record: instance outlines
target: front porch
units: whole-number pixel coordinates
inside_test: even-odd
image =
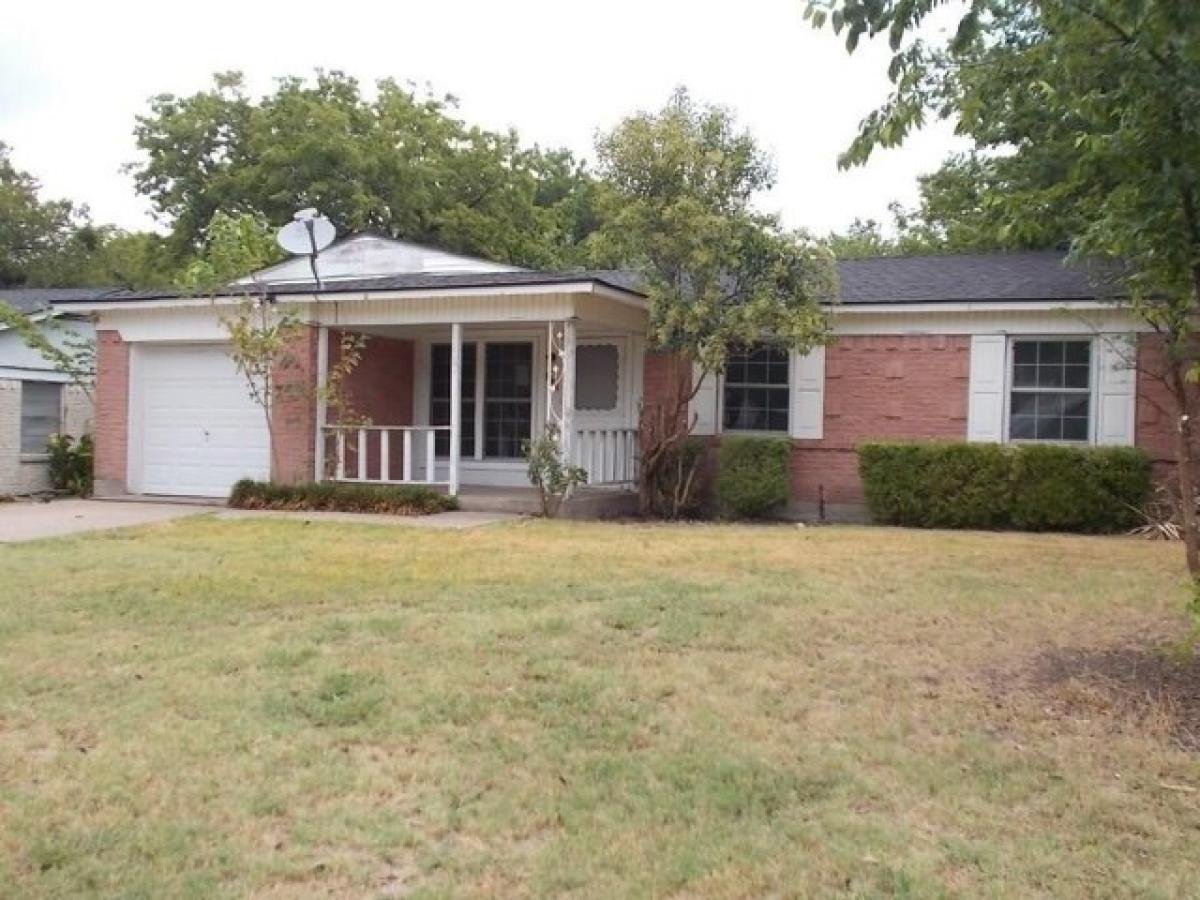
[[[318,392],[314,460],[315,478],[342,482],[428,486],[458,496],[464,509],[536,512],[537,496],[530,486],[524,454],[525,442],[549,432],[557,437],[568,460],[586,470],[588,481],[571,503],[573,509],[594,509],[596,515],[622,515],[632,511],[631,497],[637,480],[637,420],[642,398],[645,310],[613,299],[600,304],[579,303],[595,296],[553,295],[560,309],[565,298],[576,315],[537,319],[436,322],[393,322],[395,310],[379,309],[369,321],[364,304],[344,305],[317,325],[317,384],[327,384],[356,336],[364,339],[358,363],[345,372],[338,390]]]

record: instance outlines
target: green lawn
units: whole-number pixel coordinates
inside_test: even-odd
[[[1174,668],[1153,650],[1181,634],[1182,576],[1179,547],[1130,540],[878,530],[520,523],[462,532],[203,517],[132,530],[0,548],[0,895],[29,897],[762,896],[1196,897],[1200,879],[1200,666]]]

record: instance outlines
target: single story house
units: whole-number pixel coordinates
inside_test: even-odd
[[[92,429],[93,404],[86,394],[39,352],[28,347],[20,334],[0,323],[0,495],[19,495],[49,490],[47,443],[50,434],[65,433],[78,437]],[[103,294],[106,290],[89,288],[48,289],[0,288],[0,300],[29,315],[55,345],[62,346],[70,334],[91,341],[95,332],[88,316],[53,311],[53,306],[59,302],[90,301]]]
[[[692,370],[685,360],[647,351],[648,302],[626,273],[530,271],[368,234],[337,242],[320,256],[321,283],[315,283],[306,258],[292,259],[257,273],[223,298],[197,298],[162,292],[126,292],[61,304],[61,308],[96,315],[98,346],[97,493],[221,496],[241,477],[440,485],[470,501],[527,484],[521,442],[556,424],[572,458],[587,469],[592,491],[627,492],[636,482],[639,409],[660,401],[672,378]],[[1060,252],[1021,253],[851,260],[840,263],[841,297],[831,308],[835,341],[804,356],[764,345],[734,357],[721,379],[707,378],[691,404],[699,434],[785,434],[793,440],[793,512],[810,516],[820,500],[831,517],[857,518],[864,506],[854,447],[874,438],[1138,444],[1162,461],[1171,457],[1172,426],[1150,370],[1157,347],[1146,326],[1099,292],[1086,273],[1065,267]],[[274,460],[267,428],[230,359],[222,317],[250,286],[269,302],[294,308],[307,323],[277,381],[286,386],[276,409]],[[367,335],[363,357],[344,385],[354,417],[333,410],[319,390],[347,331]]]

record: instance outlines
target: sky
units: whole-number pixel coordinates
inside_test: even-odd
[[[862,118],[887,96],[886,47],[880,42],[864,45],[851,57],[830,31],[814,31],[802,18],[803,0],[611,0],[589,4],[547,0],[360,0],[348,3],[209,0],[203,4],[110,0],[106,3],[44,1],[0,4],[0,139],[12,147],[14,163],[40,179],[45,197],[63,197],[88,204],[95,220],[134,229],[154,227],[150,206],[136,194],[121,165],[139,158],[131,130],[150,97],[160,93],[188,94],[208,87],[215,71],[241,70],[255,93],[268,92],[277,76],[310,74],[315,68],[340,69],[368,83],[386,77],[423,84],[459,97],[461,117],[489,128],[515,127],[526,142],[566,147],[590,159],[595,135],[634,111],[661,108],[675,86],[686,85],[697,99],[727,105],[775,158],[779,176],[773,190],[758,200],[763,209],[781,213],[786,224],[819,232],[843,229],[856,217],[886,220],[889,201],[915,202],[917,175],[933,170],[948,153],[962,146],[947,123],[930,126],[899,149],[877,152],[866,167],[840,173],[835,162]]]

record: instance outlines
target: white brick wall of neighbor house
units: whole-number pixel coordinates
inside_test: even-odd
[[[0,378],[0,495],[19,495],[48,490],[50,486],[46,454],[22,449],[22,396],[24,380]],[[93,405],[84,392],[74,385],[61,384],[60,432],[77,437],[92,430]]]

